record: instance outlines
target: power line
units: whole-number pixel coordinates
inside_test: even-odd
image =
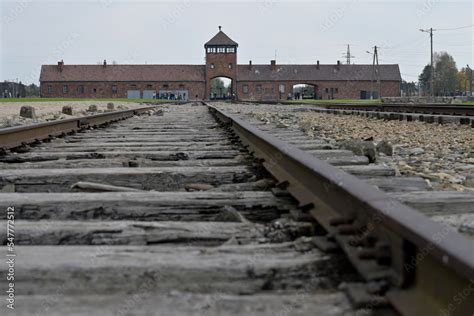
[[[468,28],[472,28],[474,25],[474,24],[469,25],[460,27],[452,28],[436,29],[433,31],[446,31],[455,30]]]

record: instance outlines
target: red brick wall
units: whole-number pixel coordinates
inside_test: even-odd
[[[237,68],[237,57],[236,53],[206,53],[206,80],[207,84],[206,93],[206,99],[210,98],[209,97],[209,93],[211,85],[211,79],[218,77],[226,77],[232,79],[232,92],[234,93],[239,92],[236,90]],[[232,65],[232,68],[229,68],[229,65]],[[211,66],[214,65],[214,68]]]
[[[127,90],[139,90],[143,92],[145,90],[154,90],[158,92],[161,90],[188,90],[189,95],[189,99],[203,99],[205,95],[205,82],[68,82],[64,83],[60,82],[42,82],[40,88],[42,97],[84,98],[127,98]],[[63,93],[63,86],[68,85],[68,93]],[[112,86],[117,86],[117,93],[112,93]],[[84,86],[84,93],[80,93],[78,89],[80,86]],[[53,90],[51,94],[48,91],[48,86],[52,86]],[[136,89],[131,86],[136,84]],[[168,89],[163,86],[168,84]],[[96,92],[92,90],[96,88]]]
[[[333,88],[332,98],[337,99],[359,99],[361,91],[371,91],[371,81],[310,81],[298,82],[290,81],[268,82],[251,82],[237,81],[237,94],[241,100],[286,100],[288,97],[288,93],[293,93],[293,86],[297,84],[310,84],[316,86],[317,95],[323,99],[327,99],[331,97],[331,88]],[[397,81],[383,81],[381,84],[381,94],[385,97],[393,97],[400,96],[400,83]],[[279,87],[281,83],[285,86],[284,93],[280,93]],[[244,85],[248,85],[248,93],[245,95],[243,87]],[[261,85],[262,88],[261,93],[257,92],[257,85]],[[374,91],[377,91],[377,84],[373,83]],[[337,88],[337,93],[335,92],[334,88]],[[326,92],[326,88],[328,88],[328,92]]]

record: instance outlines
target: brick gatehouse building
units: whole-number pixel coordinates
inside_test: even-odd
[[[294,87],[305,85],[312,86],[312,97],[320,99],[351,99],[368,98],[371,91],[376,91],[378,87],[373,65],[349,65],[338,62],[334,64],[320,64],[318,60],[315,64],[297,65],[280,65],[274,59],[265,65],[251,64],[237,65],[237,54],[238,44],[228,37],[219,26],[219,33],[205,44],[206,65],[131,65],[107,64],[106,60],[102,65],[67,65],[62,61],[55,65],[42,65],[40,77],[41,97],[106,98],[169,98],[170,96],[184,100],[207,99],[211,97],[211,81],[218,77],[224,77],[232,80],[230,92],[238,100],[285,100],[301,96],[294,92]],[[400,96],[401,75],[398,64],[378,65],[378,74],[380,81],[381,96],[392,97]]]

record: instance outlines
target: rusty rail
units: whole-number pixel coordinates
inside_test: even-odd
[[[142,108],[132,109],[112,112],[104,113],[82,117],[73,118],[21,126],[0,129],[0,149],[5,150],[25,145],[30,143],[37,142],[50,138],[70,133],[89,127],[93,127],[112,122],[129,118],[135,115],[141,114],[154,108],[155,107],[144,107]]]
[[[321,106],[328,109],[355,110],[373,111],[384,112],[415,113],[438,115],[451,115],[470,116],[474,116],[474,106],[464,105],[451,105],[429,104],[326,104]]]
[[[473,242],[447,226],[434,222],[419,212],[398,202],[387,195],[353,176],[335,168],[303,151],[264,132],[235,116],[208,105],[210,112],[221,122],[228,125],[255,156],[262,161],[265,168],[279,181],[279,185],[286,188],[300,204],[301,211],[311,214],[328,233],[328,237],[337,242],[352,263],[366,281],[384,281],[389,283],[389,288],[383,291],[386,299],[403,315],[438,315],[444,311],[456,310],[456,315],[471,315],[474,310],[474,301],[472,297],[474,290],[474,251]],[[471,290],[470,295],[462,300],[457,299]]]
[[[457,105],[439,104],[392,104],[375,104],[363,103],[359,104],[347,103],[334,103],[316,102],[318,103],[310,102],[305,102],[304,100],[300,102],[276,101],[244,101],[244,103],[269,104],[298,105],[305,105],[319,107],[328,109],[349,110],[358,110],[384,112],[415,113],[423,114],[444,115],[474,116],[474,105],[465,105],[461,104]]]

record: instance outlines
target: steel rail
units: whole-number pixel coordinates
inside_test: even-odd
[[[272,175],[279,181],[279,185],[285,187],[300,204],[301,211],[310,213],[319,224],[323,226],[331,238],[336,240],[354,266],[367,281],[382,280],[388,281],[390,286],[384,297],[403,315],[437,315],[444,311],[451,311],[454,305],[457,315],[471,315],[474,310],[474,301],[472,297],[474,290],[474,249],[472,241],[461,235],[449,226],[434,222],[419,212],[391,198],[387,195],[353,176],[317,159],[309,154],[266,133],[233,115],[224,112],[208,104],[210,112],[221,122],[229,126],[232,130]],[[471,290],[470,295],[462,300],[456,299]]]
[[[140,114],[144,113],[154,108],[155,107],[145,107],[141,108],[110,112],[87,116],[53,121],[14,127],[0,129],[0,147],[3,151],[17,147],[23,146],[28,144],[45,140],[54,137],[78,131],[85,128],[99,126],[107,123],[125,119]]]
[[[458,105],[421,104],[366,104],[326,104],[321,106],[328,109],[355,110],[387,112],[415,113],[439,115],[457,115],[474,116],[474,106]]]
[[[246,101],[243,103],[270,104],[297,105],[305,105],[325,108],[328,109],[353,110],[380,111],[378,112],[392,112],[415,113],[423,114],[444,115],[457,115],[474,116],[474,106],[465,105],[429,104],[368,104],[338,103],[333,103],[317,102],[319,103],[300,101],[302,102],[274,101]]]

